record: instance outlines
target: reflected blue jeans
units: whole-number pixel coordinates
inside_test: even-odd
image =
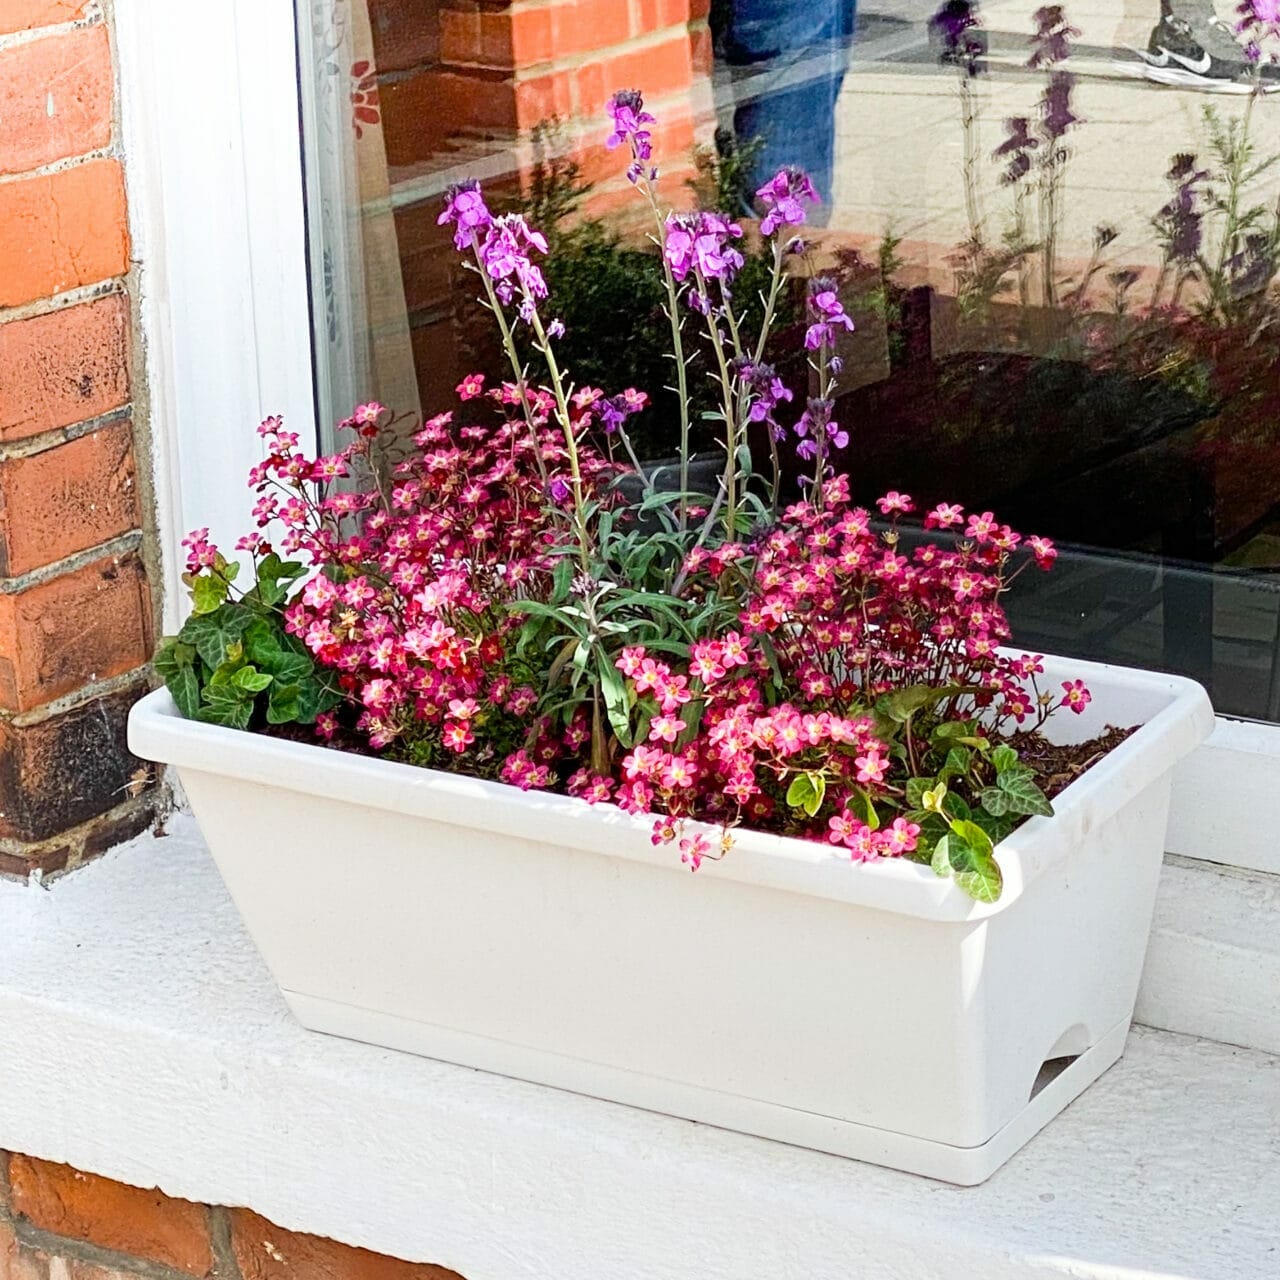
[[[834,164],[835,106],[848,64],[848,42],[855,28],[856,0],[731,0],[723,36],[724,57],[730,66],[767,66],[772,75],[749,81],[742,87],[752,96],[735,108],[734,127],[738,139],[761,138],[763,146],[752,173],[753,188],[765,183],[783,164],[799,165],[810,174],[824,203],[830,205]],[[759,91],[776,79],[782,79],[782,87]]]

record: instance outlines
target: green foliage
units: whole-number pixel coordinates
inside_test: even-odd
[[[281,610],[292,584],[305,572],[299,562],[284,562],[272,552],[257,563],[254,586],[236,600],[230,592],[239,567],[220,558],[208,570],[185,576],[194,610],[177,635],[161,641],[154,665],[184,717],[245,730],[253,724],[314,724],[318,715],[336,706],[340,699],[331,674],[318,668],[303,643],[285,632]]]
[[[1021,760],[1013,743],[988,739],[980,724],[968,719],[947,718],[947,703],[970,691],[955,687],[935,689],[914,685],[881,698],[876,704],[878,730],[904,758],[911,772],[899,801],[903,817],[921,827],[914,859],[930,863],[939,876],[951,876],[965,893],[979,901],[994,902],[1001,892],[1002,880],[994,849],[1026,817],[1052,815],[1052,806],[1036,781],[1035,771]]]

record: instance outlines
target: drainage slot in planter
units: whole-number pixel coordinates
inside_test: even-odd
[[[1034,1099],[1039,1093],[1056,1079],[1075,1062],[1082,1055],[1076,1054],[1047,1058],[1041,1065],[1031,1089],[1028,1100]]]

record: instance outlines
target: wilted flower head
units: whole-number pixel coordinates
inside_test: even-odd
[[[742,238],[741,226],[720,214],[711,212],[669,213],[666,224],[663,252],[676,280],[683,281],[692,269],[706,281],[718,280],[726,287],[743,264],[743,256],[731,242]]]
[[[437,219],[438,224],[455,223],[454,242],[458,250],[465,250],[475,243],[478,235],[491,224],[492,218],[483,198],[479,182],[474,179],[467,179],[450,186],[446,192],[444,209]]]
[[[756,197],[764,204],[766,211],[760,225],[761,234],[768,238],[781,226],[799,226],[805,222],[804,203],[818,204],[820,198],[808,174],[798,167],[788,166],[779,170],[776,175],[756,191]]]
[[[939,60],[942,64],[959,66],[970,76],[976,76],[986,69],[982,60],[987,51],[986,33],[981,27],[977,4],[967,0],[945,0],[929,22],[931,38],[939,48]]]

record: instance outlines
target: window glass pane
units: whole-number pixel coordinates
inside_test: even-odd
[[[946,498],[1060,542],[1058,568],[1022,579],[1009,608],[1025,645],[1191,674],[1208,684],[1220,712],[1280,720],[1280,296],[1280,163],[1280,71],[1248,59],[1231,0],[1085,0],[1059,9],[1010,0],[978,6],[910,0],[573,0],[298,0],[319,403],[330,422],[373,397],[406,414],[450,408],[458,381],[473,368],[500,375],[502,359],[438,213],[450,182],[480,177],[492,205],[524,200],[553,242],[547,273],[578,383],[656,390],[670,379],[657,274],[622,154],[604,150],[606,98],[617,89],[640,87],[657,119],[653,136],[665,197],[677,206],[717,200],[753,228],[752,192],[784,163],[806,167],[824,200],[797,271],[832,273],[858,328],[848,339],[836,415],[852,439],[841,464],[864,501],[897,487],[927,505]],[[787,299],[788,320],[771,356],[801,404],[808,389],[800,310]],[[670,399],[657,395],[640,436],[650,458],[672,453],[676,438]]]

